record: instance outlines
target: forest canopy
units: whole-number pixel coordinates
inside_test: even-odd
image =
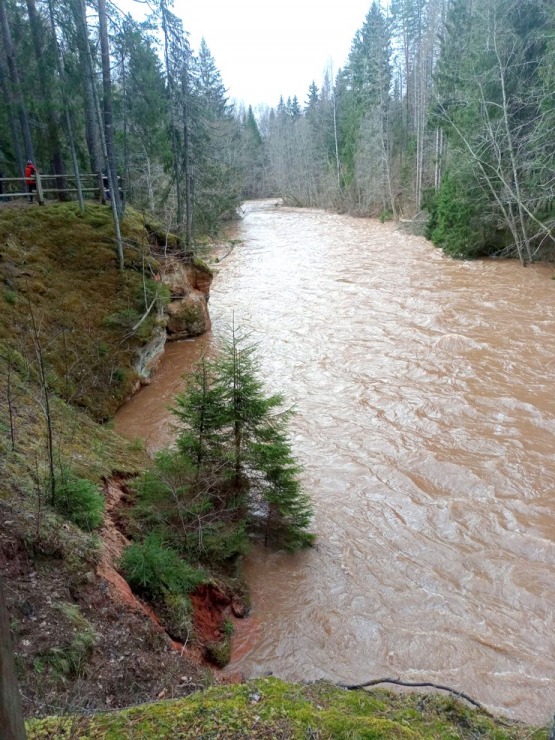
[[[190,47],[187,31],[167,0],[156,0],[146,21],[140,23],[103,0],[93,4],[83,0],[0,0],[2,47],[0,54],[0,169],[7,175],[21,175],[26,158],[36,159],[40,171],[62,175],[77,168],[82,172],[106,172],[113,182],[121,176],[126,200],[155,214],[192,244],[198,235],[216,233],[222,222],[234,216],[242,198],[278,196],[288,205],[325,207],[389,220],[429,213],[428,236],[452,256],[468,257],[492,254],[518,257],[523,263],[554,256],[555,122],[555,8],[546,0],[392,0],[387,9],[373,1],[354,38],[343,69],[328,67],[319,83],[312,81],[302,102],[297,96],[281,97],[275,108],[232,105],[213,57],[204,40],[196,54]]]

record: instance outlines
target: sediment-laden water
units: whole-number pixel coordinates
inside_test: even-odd
[[[246,564],[254,602],[253,617],[239,630],[232,668],[251,676],[269,672],[291,680],[329,679],[352,683],[383,676],[447,684],[470,694],[491,709],[528,721],[545,721],[555,710],[555,293],[551,269],[493,260],[460,263],[446,258],[427,241],[370,220],[256,202],[245,205],[245,215],[232,236],[243,241],[223,262],[213,284],[210,304],[213,334],[169,347],[156,379],[119,412],[116,427],[127,436],[143,436],[154,450],[173,438],[167,408],[184,372],[203,351],[211,351],[232,316],[259,343],[264,379],[270,392],[282,391],[298,410],[292,425],[295,450],[304,465],[303,483],[315,503],[316,549],[296,555],[255,551]]]

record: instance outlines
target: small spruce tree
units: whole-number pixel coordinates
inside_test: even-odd
[[[292,411],[282,411],[283,398],[280,394],[266,395],[259,377],[259,366],[256,357],[256,347],[247,343],[248,338],[233,326],[219,357],[213,360],[203,359],[190,381],[186,392],[178,397],[175,413],[184,426],[178,439],[178,450],[188,458],[197,471],[197,484],[210,483],[213,497],[219,495],[228,508],[242,509],[251,523],[260,525],[262,510],[265,541],[291,549],[311,545],[314,537],[307,531],[312,515],[312,507],[298,480],[299,467],[295,461],[286,429]]]

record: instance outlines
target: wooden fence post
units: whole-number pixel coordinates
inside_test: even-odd
[[[1,581],[0,583],[0,737],[4,740],[25,740],[26,736],[15,669],[8,616]]]
[[[39,205],[44,205],[44,198],[43,194],[42,185],[39,172],[37,171],[36,170],[35,176],[36,178],[37,194]]]
[[[104,181],[102,173],[98,173],[98,179],[99,183],[100,191],[99,195],[101,203],[104,205],[106,204],[106,199],[104,185]]]

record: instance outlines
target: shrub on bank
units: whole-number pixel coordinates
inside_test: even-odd
[[[188,594],[198,585],[205,580],[204,573],[182,560],[176,551],[165,544],[157,534],[151,533],[143,542],[131,544],[124,552],[120,565],[130,586],[153,598],[163,597],[167,594]]]
[[[102,524],[105,505],[105,500],[97,486],[88,480],[78,477],[69,470],[64,469],[60,480],[57,484],[54,505],[57,511],[85,531],[92,531]]]

